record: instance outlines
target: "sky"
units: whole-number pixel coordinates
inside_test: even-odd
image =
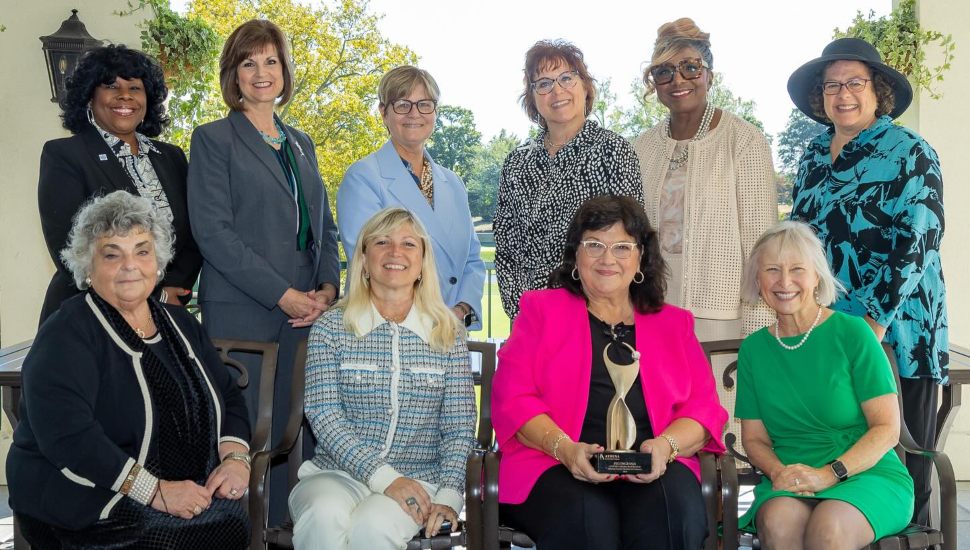
[[[836,27],[846,29],[858,11],[887,15],[891,10],[892,0],[812,0],[807,2],[784,0],[702,0],[659,2],[644,0],[565,0],[537,2],[526,0],[369,0],[370,12],[384,15],[378,26],[386,37],[413,50],[420,57],[419,66],[431,72],[441,88],[441,102],[471,109],[485,141],[504,128],[523,138],[531,126],[517,100],[522,90],[522,69],[526,50],[539,39],[564,38],[581,48],[592,76],[600,81],[610,79],[619,103],[633,105],[630,86],[647,65],[659,25],[684,16],[691,17],[702,30],[711,34],[714,69],[723,75],[723,82],[738,96],[756,102],[756,116],[764,123],[766,132],[775,136],[783,130],[793,105],[786,91],[787,78],[798,66],[820,55]],[[173,7],[179,10],[186,0],[172,0]]]

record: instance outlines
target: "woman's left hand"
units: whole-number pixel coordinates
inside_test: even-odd
[[[666,439],[658,437],[644,441],[639,448],[640,452],[646,452],[651,454],[651,472],[644,474],[639,474],[626,476],[625,480],[637,483],[649,483],[654,481],[664,474],[667,468],[669,458],[672,451],[669,443]]]
[[[446,520],[451,522],[451,531],[454,532],[458,527],[457,513],[449,506],[442,504],[432,503],[425,527],[425,537],[429,538],[437,535],[442,523]]]
[[[247,489],[250,471],[244,462],[237,460],[225,460],[211,473],[206,483],[206,488],[214,497],[233,500],[241,498]]]
[[[774,475],[772,487],[775,491],[787,491],[806,496],[813,496],[818,492],[822,491],[834,485],[837,481],[834,474],[829,467],[815,468],[803,464],[798,463],[786,466]]]

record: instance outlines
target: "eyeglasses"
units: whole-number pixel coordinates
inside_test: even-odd
[[[391,103],[392,110],[396,113],[401,115],[405,115],[411,112],[413,107],[416,107],[419,113],[424,114],[431,114],[435,112],[436,108],[436,101],[431,99],[425,99],[414,102],[406,99],[399,99]]]
[[[822,92],[826,95],[837,95],[841,90],[843,86],[850,92],[855,93],[862,92],[866,87],[870,79],[854,78],[845,82],[831,81],[826,81],[821,84]]]
[[[651,79],[655,85],[664,85],[672,82],[675,77],[675,72],[679,72],[683,79],[688,80],[693,80],[699,78],[702,74],[704,69],[709,67],[707,63],[701,58],[690,58],[682,60],[675,65],[671,63],[666,63],[650,68],[649,73]]]
[[[608,248],[615,259],[629,259],[638,246],[638,243],[628,242],[616,242],[610,245],[594,240],[585,240],[580,242],[582,248],[588,256],[595,259],[602,257]]]
[[[552,92],[557,81],[562,89],[572,89],[580,79],[577,71],[567,71],[560,74],[555,79],[549,78],[541,78],[531,82],[532,89],[539,95],[546,95]]]

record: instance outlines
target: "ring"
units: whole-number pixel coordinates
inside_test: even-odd
[[[229,492],[229,493],[231,496],[235,496],[238,494],[238,490],[236,488],[232,488]]]
[[[416,506],[417,504],[417,500],[413,497],[408,497],[405,501],[405,503],[409,506]]]
[[[800,484],[800,480],[798,478],[794,478],[794,483],[797,487]]]
[[[201,514],[202,510],[199,506],[195,506],[193,510],[193,514],[196,515],[197,515]]]

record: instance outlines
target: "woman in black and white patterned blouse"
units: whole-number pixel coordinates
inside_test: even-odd
[[[602,195],[626,195],[642,202],[639,162],[631,146],[618,134],[602,128],[595,121],[585,119],[591,110],[595,95],[593,79],[589,73],[581,52],[574,44],[561,40],[538,42],[527,52],[523,78],[525,87],[520,100],[529,118],[541,127],[539,134],[511,152],[504,162],[494,223],[496,250],[495,264],[504,308],[511,320],[518,314],[520,297],[524,291],[546,287],[549,274],[561,263],[567,228],[579,206],[589,198]]]

